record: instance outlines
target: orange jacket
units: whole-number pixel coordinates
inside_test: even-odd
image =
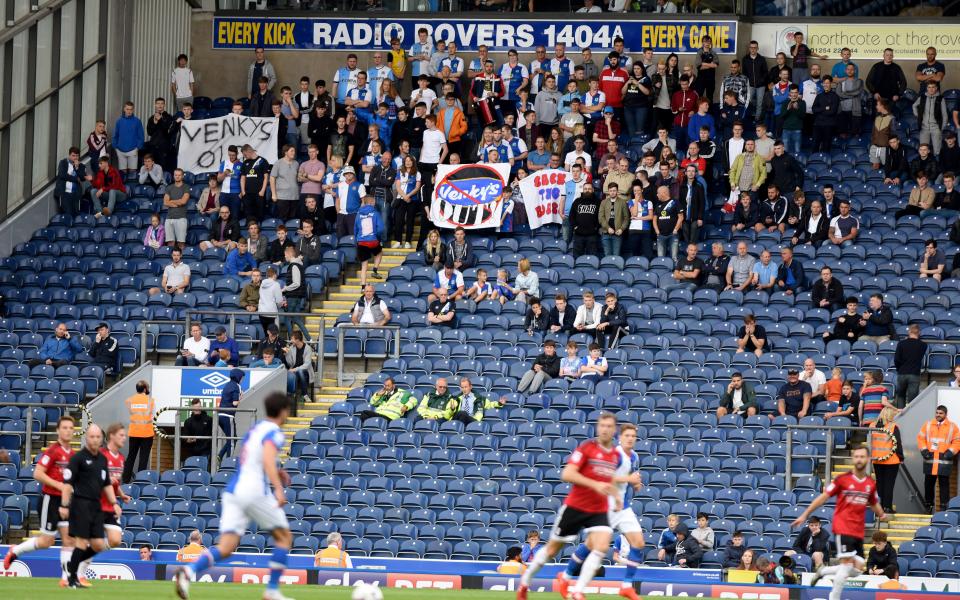
[[[152,398],[145,394],[136,394],[126,400],[126,405],[130,413],[130,424],[128,428],[128,433],[129,437],[142,438],[154,438],[153,420],[154,414],[154,402]]]
[[[458,108],[454,108],[452,122],[450,126],[450,130],[447,141],[450,142],[458,142],[467,131],[467,123],[463,112]],[[446,133],[445,120],[446,106],[441,106],[437,114],[437,128],[442,132]]]
[[[936,419],[932,419],[922,426],[917,436],[918,447],[921,452],[928,451],[933,454],[930,459],[924,459],[924,473],[929,475],[948,476],[951,472],[955,456],[960,452],[960,428],[948,419],[939,424]]]
[[[201,544],[191,543],[178,551],[177,562],[195,562],[205,549]]]

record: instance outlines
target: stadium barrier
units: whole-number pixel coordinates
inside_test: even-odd
[[[447,561],[382,558],[354,558],[356,569],[346,570],[313,568],[313,557],[292,555],[282,582],[290,585],[352,586],[364,583],[384,588],[409,589],[515,591],[519,577],[495,574],[496,562]],[[737,584],[724,581],[724,571],[717,569],[687,569],[647,567],[640,570],[639,593],[646,596],[732,598],[748,600],[826,600],[831,587],[826,586]],[[882,577],[862,576],[850,580],[843,595],[844,600],[955,600],[960,592],[960,579],[901,577],[902,591],[879,588],[887,579]],[[139,561],[136,549],[111,550],[111,558],[93,563],[86,574],[89,580],[172,580],[176,551],[154,551],[155,562]],[[268,576],[268,555],[238,554],[232,556],[237,562],[212,568],[198,578],[199,582],[264,584]],[[9,571],[0,571],[0,577],[60,577],[60,567],[56,549],[48,549],[14,562]],[[607,567],[607,577],[594,581],[586,591],[591,594],[614,595],[619,591],[623,567]],[[553,592],[555,583],[553,576],[564,565],[548,565],[532,583],[531,592]],[[813,574],[803,574],[806,583]]]
[[[394,337],[394,347],[393,358],[399,358],[400,354],[401,339],[400,326],[396,325],[382,325],[384,326],[345,323],[339,323],[336,327],[337,369],[337,386],[343,386],[344,364],[344,360],[346,355],[344,342],[345,338],[345,332],[349,330],[364,331],[374,330],[387,332],[387,340],[389,340],[389,332],[393,331]],[[374,357],[363,352],[358,354],[356,357]],[[385,352],[383,358],[387,358]]]
[[[174,467],[179,469],[181,464],[181,448],[183,439],[181,429],[183,420],[182,414],[191,412],[193,407],[182,407],[167,406],[155,413],[153,424],[155,433],[159,438],[171,440],[173,445],[174,459],[173,463]],[[212,411],[212,420],[213,424],[211,436],[198,436],[190,435],[191,439],[200,440],[212,439],[209,460],[209,471],[211,475],[216,473],[216,459],[219,448],[219,441],[226,440],[234,443],[244,438],[237,430],[229,436],[223,434],[217,425],[219,414],[228,414],[252,413],[252,422],[258,421],[257,409],[223,408],[213,406],[206,410]],[[165,430],[158,425],[160,414],[167,412],[177,412],[174,422],[174,431],[172,435],[167,434]]]
[[[22,444],[18,450],[23,452],[20,456],[22,466],[28,466],[33,464],[33,453],[35,441],[40,441],[40,448],[47,446],[43,439],[52,437],[57,438],[57,430],[49,430],[35,429],[34,425],[42,422],[35,414],[34,410],[27,410],[23,415],[24,429],[9,429],[5,427],[0,433],[0,437],[19,435],[23,436]],[[3,402],[3,408],[11,407],[16,408],[33,408],[42,411],[52,408],[65,408],[78,410],[81,416],[79,430],[75,431],[75,435],[83,436],[92,420],[89,410],[82,404],[73,406],[18,402]],[[61,414],[67,414],[68,410],[64,410]]]

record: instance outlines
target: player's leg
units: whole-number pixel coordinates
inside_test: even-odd
[[[566,540],[551,538],[546,544],[540,547],[535,553],[521,579],[521,586],[528,586],[534,575],[568,543]]]
[[[122,528],[116,522],[114,515],[112,514],[105,514],[106,523],[104,524],[104,528],[106,536],[101,540],[103,543],[103,549],[96,552],[100,553],[120,546],[122,541]],[[90,556],[81,562],[78,571],[78,576],[82,582],[85,582],[83,575],[88,569],[92,563],[94,557]]]
[[[268,563],[270,570],[269,577],[264,598],[266,600],[287,600],[280,592],[279,587],[281,577],[287,565],[288,557],[292,544],[292,534],[290,530],[287,526],[273,528],[272,533],[275,544]]]
[[[576,548],[567,564],[566,568],[557,574],[557,590],[560,594],[562,598],[566,598],[570,585],[579,575],[582,569],[583,562],[591,552],[585,543],[580,543]]]
[[[70,533],[76,535],[74,547],[68,566],[68,587],[90,587],[85,578],[81,581],[80,565],[85,562],[91,561],[94,556],[105,549],[104,513],[100,509],[99,502],[79,504],[79,500],[75,500],[70,515]]]
[[[60,497],[43,494],[39,511],[40,535],[23,540],[20,544],[10,546],[5,556],[3,564],[4,570],[9,570],[13,560],[35,551],[49,548],[54,544],[58,529],[64,534],[61,554],[61,561],[63,580],[67,577],[65,566],[72,548],[67,543],[68,538],[66,523],[61,524],[59,516],[59,505]]]
[[[642,565],[643,559],[643,550],[645,546],[645,542],[642,530],[637,522],[636,529],[629,531],[620,530],[626,538],[629,545],[630,549],[625,562],[621,555],[621,561],[626,565],[626,571],[619,595],[634,600],[638,600],[634,585],[638,566]]]
[[[608,525],[592,527],[588,529],[587,545],[590,549],[590,553],[583,562],[580,574],[570,593],[576,598],[578,594],[582,595],[586,586],[590,583],[600,566],[610,546],[612,531]]]
[[[233,553],[239,545],[240,539],[246,530],[249,520],[244,507],[232,494],[225,494],[222,504],[222,512],[220,522],[220,540],[216,546],[205,549],[194,563],[181,566],[175,571],[174,578],[175,590],[179,598],[186,600],[189,596],[189,584],[198,574],[202,573]]]

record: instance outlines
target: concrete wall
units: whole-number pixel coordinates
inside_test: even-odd
[[[212,11],[194,11],[190,37],[191,62],[198,79],[200,94],[213,97],[227,95],[236,97],[245,94],[247,67],[253,59],[253,50],[212,50]],[[344,63],[348,52],[268,50],[267,56],[278,72],[278,85],[291,85],[295,90],[300,76],[307,75],[313,80],[321,78],[330,81],[335,70]],[[771,66],[776,52],[778,35],[782,34],[788,25],[766,22],[757,24],[740,21],[737,44],[737,57],[745,54],[749,41],[756,36],[761,46],[761,53],[768,58]],[[948,60],[945,89],[960,88],[960,61]],[[915,87],[914,70],[921,59],[911,56],[898,59],[911,87]],[[861,70],[861,77],[865,78],[870,66],[877,60],[872,57],[856,58]],[[720,77],[728,72],[729,63],[733,56],[721,56]],[[358,52],[360,67],[373,63],[369,52]],[[831,54],[833,60],[817,61],[828,73],[839,57]],[[499,64],[507,59],[505,53],[490,52],[492,56]],[[694,55],[680,55],[680,65],[694,62]],[[633,46],[628,38],[627,47],[634,56],[639,55],[641,48]],[[520,60],[528,64],[535,56],[531,53],[521,53]],[[579,53],[569,47],[567,52],[579,63]],[[484,13],[483,18],[497,18],[497,13]],[[718,15],[704,15],[704,19],[723,19]],[[464,51],[460,54],[466,58],[473,57],[473,52]],[[791,19],[789,25],[803,24],[797,19]],[[514,19],[512,13],[505,13],[503,18]],[[594,55],[595,61],[602,51],[595,49]],[[889,27],[892,20],[883,20]]]

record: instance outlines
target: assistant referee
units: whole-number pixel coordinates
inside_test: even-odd
[[[74,550],[68,565],[68,587],[81,588],[77,573],[80,563],[107,549],[105,541],[104,514],[100,505],[101,493],[106,496],[118,519],[122,513],[116,498],[108,471],[107,459],[100,451],[103,440],[103,430],[96,424],[91,424],[86,433],[84,447],[71,458],[68,466],[63,472],[64,487],[60,507],[60,517],[69,521],[69,534],[74,540]]]

